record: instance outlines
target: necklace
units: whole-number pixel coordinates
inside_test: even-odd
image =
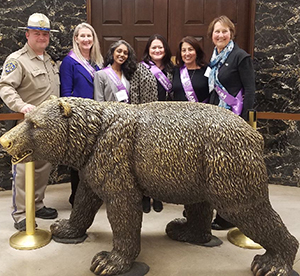
[[[196,69],[194,69],[190,77],[191,81],[192,80],[195,73]]]

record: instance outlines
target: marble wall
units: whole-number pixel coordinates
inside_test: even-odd
[[[48,50],[47,50],[54,60],[61,60],[71,48],[71,44],[73,31],[76,25],[87,20],[86,9],[86,1],[84,0],[24,0],[3,0],[0,4],[0,71],[2,71],[2,66],[4,61],[8,54],[21,48],[26,42],[25,31],[17,28],[27,26],[28,17],[33,13],[38,12],[43,13],[49,17],[51,24],[51,29],[55,29],[61,31],[58,33],[51,33],[51,41]],[[11,172],[10,157],[0,149],[0,188],[11,189]],[[49,181],[50,184],[65,182],[69,180],[69,169],[63,166],[59,166],[53,168]],[[0,121],[0,136],[5,132],[9,122],[4,123]],[[5,113],[7,110],[3,103],[4,102],[0,102],[0,113]]]
[[[297,0],[285,0],[281,1],[265,0],[257,0],[256,5],[255,36],[254,61],[256,76],[256,111],[263,111],[282,112],[291,113],[300,113],[300,2]],[[296,186],[300,186],[300,121],[262,120],[258,120],[258,131],[263,134],[265,141],[265,156],[270,182]]]
[[[257,91],[256,96],[256,110],[261,111],[266,111],[296,113],[300,113],[300,0],[284,0],[280,1],[266,0],[256,0],[255,37],[254,64],[256,72]],[[51,37],[51,44],[48,51],[56,61],[60,59],[70,50],[71,38],[74,28],[77,24],[86,20],[86,1],[82,0],[5,0],[0,2],[0,69],[7,55],[21,47],[26,42],[24,31],[16,27],[26,26],[29,15],[35,12],[41,12],[47,14],[52,23],[52,28],[60,30],[60,33],[54,33]],[[264,120],[258,120],[258,130],[263,136],[265,140],[265,156],[270,182],[286,185],[300,186],[300,121]],[[10,188],[10,159],[0,148],[0,187]],[[54,169],[51,175],[50,183],[58,183],[68,179],[68,169],[59,167]],[[0,122],[0,136],[5,130],[5,124]],[[1,102],[0,112],[5,113],[5,108]]]

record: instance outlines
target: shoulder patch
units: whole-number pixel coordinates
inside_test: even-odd
[[[14,71],[18,66],[18,64],[16,60],[10,60],[6,63],[5,68],[5,72],[8,74]]]

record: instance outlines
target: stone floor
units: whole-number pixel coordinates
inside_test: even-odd
[[[164,210],[160,213],[151,212],[144,216],[142,232],[142,251],[136,260],[147,263],[151,268],[146,276],[251,276],[250,265],[255,255],[264,253],[263,249],[257,250],[240,248],[230,243],[227,239],[227,231],[216,231],[212,232],[224,242],[220,247],[208,248],[172,241],[165,235],[165,226],[168,222],[176,217],[181,217],[183,206],[164,204]],[[112,246],[112,240],[111,230],[106,217],[105,208],[100,209],[93,224],[88,231],[88,237],[83,244],[69,245],[57,243],[52,240],[49,244],[41,248],[32,250],[19,250],[12,248],[9,244],[10,237],[16,232],[10,215],[11,191],[0,192],[0,246],[0,276],[11,276],[90,276],[95,275],[88,270],[92,257],[98,252],[104,250],[110,250]],[[270,196],[273,207],[280,215],[290,231],[300,241],[300,188],[275,185],[270,185]],[[71,207],[68,202],[68,198],[70,191],[70,183],[48,186],[45,200],[46,206],[55,207],[59,213],[59,218],[69,218]],[[38,228],[48,230],[53,220],[42,220],[37,218]],[[300,253],[297,253],[294,268],[300,274]]]

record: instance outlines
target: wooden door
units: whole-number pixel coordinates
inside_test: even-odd
[[[213,45],[210,38],[207,37],[207,30],[210,22],[215,18],[221,15],[225,15],[229,17],[236,26],[236,36],[235,40],[241,48],[245,49],[248,53],[253,54],[254,42],[254,26],[255,4],[255,0],[170,0],[168,7],[169,11],[168,30],[168,41],[172,51],[172,53],[176,53],[178,42],[185,36],[189,35],[193,36],[200,41],[202,47],[209,60],[213,49]]]
[[[235,23],[237,29],[236,42],[249,53],[253,55],[254,39],[255,0],[87,0],[87,5],[88,21],[95,29],[99,38],[102,50],[102,54],[105,55],[111,43],[120,39],[124,39],[130,43],[136,51],[139,61],[142,57],[142,54],[146,43],[149,37],[153,34],[158,33],[166,37],[173,53],[175,56],[179,41],[185,36],[191,35],[197,38],[200,42],[207,56],[207,60],[211,55],[213,47],[210,39],[206,35],[209,23],[216,17],[225,14]]]
[[[95,29],[99,38],[102,50],[102,54],[105,55],[111,43],[120,39],[124,39],[133,46],[139,59],[141,58],[147,41],[152,34],[159,33],[167,38],[168,0],[87,0],[88,17],[88,21]]]

